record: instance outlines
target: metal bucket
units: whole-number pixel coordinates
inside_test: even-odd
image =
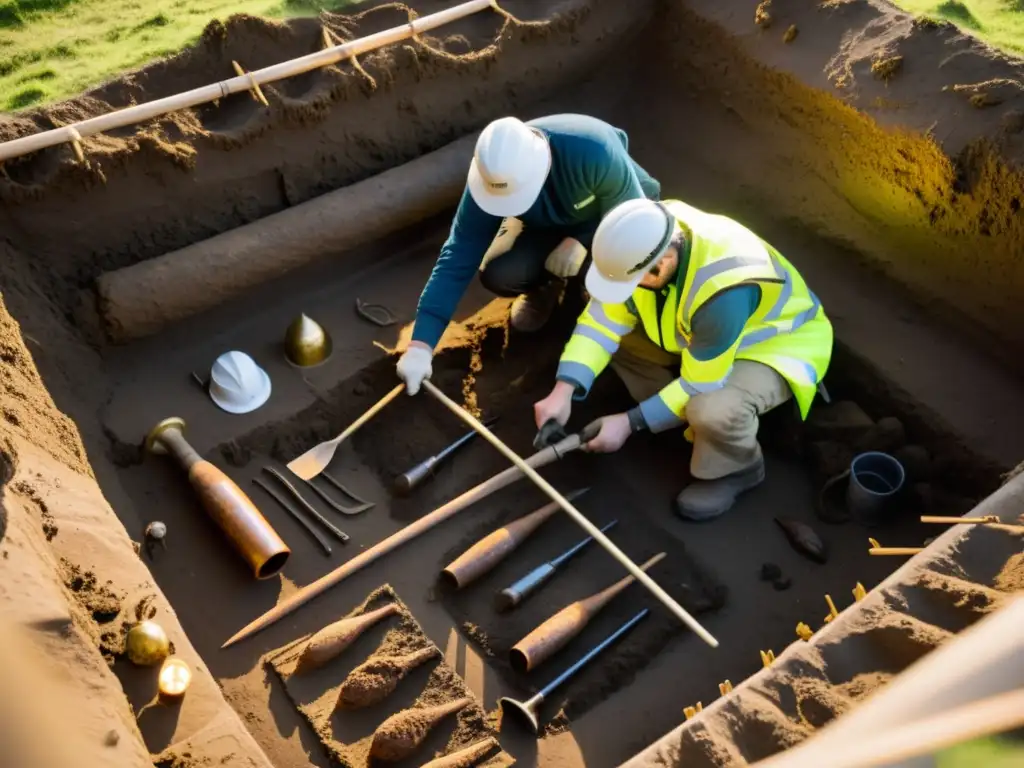
[[[905,472],[900,462],[889,454],[878,452],[868,452],[857,455],[851,462],[846,500],[848,510],[855,520],[871,525],[881,522],[889,502],[902,489],[905,479]]]

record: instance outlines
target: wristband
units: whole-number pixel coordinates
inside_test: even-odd
[[[639,407],[635,407],[627,412],[631,433],[634,433],[645,430],[648,428],[644,415]]]

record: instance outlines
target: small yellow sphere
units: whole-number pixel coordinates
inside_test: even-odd
[[[163,699],[173,701],[182,698],[191,682],[192,673],[186,662],[176,658],[172,658],[165,661],[158,678],[158,685],[160,694]]]
[[[132,663],[142,666],[152,666],[163,661],[170,654],[170,642],[163,628],[155,622],[148,620],[135,625],[129,630],[126,641],[126,654]]]

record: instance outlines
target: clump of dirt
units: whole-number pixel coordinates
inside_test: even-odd
[[[190,752],[186,751],[185,752],[168,754],[166,753],[161,754],[154,762],[154,768],[202,768],[214,764],[209,758],[203,757],[194,757]]]
[[[772,0],[762,0],[755,9],[754,23],[759,27],[763,29],[768,29],[774,21],[771,11]]]
[[[95,574],[90,570],[85,570],[61,557],[60,563],[62,578],[65,585],[73,594],[76,600],[88,610],[97,624],[107,624],[117,618],[122,609],[122,600],[110,589],[111,581],[100,585]]]
[[[435,727],[415,754],[425,762],[432,753],[449,754],[495,733],[492,723],[465,683],[444,660],[440,649],[430,641],[408,608],[388,584],[378,588],[344,618],[360,615],[391,601],[400,607],[396,617],[379,623],[368,631],[340,656],[310,675],[294,672],[308,638],[303,638],[267,655],[266,661],[282,680],[288,695],[311,725],[333,760],[342,766],[363,768],[368,763],[374,730],[382,723],[381,707],[391,712],[435,706],[466,697],[472,698],[473,702]],[[416,667],[381,704],[366,710],[344,711],[344,717],[334,717],[341,685],[366,658],[400,657],[427,648],[433,649],[437,662],[429,661]],[[385,632],[375,649],[370,645]]]
[[[1010,557],[994,580],[994,586],[1001,591],[1012,593],[1024,591],[1024,553],[1018,553]]]
[[[29,482],[22,480],[12,485],[12,490],[30,500],[39,512],[42,529],[47,541],[51,541],[57,536],[59,529],[50,510],[35,487]]]
[[[877,79],[887,83],[899,73],[902,69],[904,58],[900,55],[894,55],[892,56],[881,56],[873,61],[871,67],[871,73]]]

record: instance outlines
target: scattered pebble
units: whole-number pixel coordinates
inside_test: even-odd
[[[787,44],[792,42],[798,37],[799,31],[795,24],[788,27],[783,36],[783,42]]]
[[[110,747],[114,747],[119,743],[120,737],[117,731],[113,730],[109,730],[106,735],[104,741],[105,746]]]
[[[776,591],[784,591],[790,588],[792,584],[792,579],[787,576],[781,576],[781,577],[773,581],[773,586]]]

